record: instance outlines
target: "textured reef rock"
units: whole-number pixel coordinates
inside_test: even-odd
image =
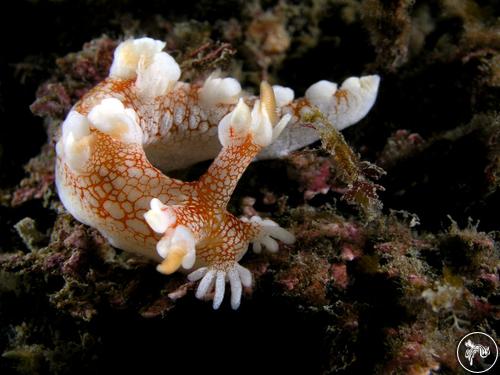
[[[137,0],[116,8],[96,2],[81,2],[79,9],[86,24],[75,21],[67,2],[29,2],[25,10],[41,36],[29,32],[28,40],[47,40],[40,48],[29,44],[18,54],[0,61],[13,78],[2,80],[0,101],[2,117],[18,126],[2,131],[0,153],[0,374],[146,373],[157,369],[230,373],[242,368],[258,373],[264,368],[281,373],[336,374],[455,374],[461,371],[455,357],[456,343],[467,332],[484,331],[498,340],[499,300],[500,114],[500,36],[499,11],[494,1],[442,0],[436,2],[319,0],[302,2],[191,2],[168,9],[157,0],[136,15]],[[256,277],[237,313],[224,306],[217,312],[194,298],[193,285],[182,275],[162,276],[151,263],[113,248],[97,231],[75,221],[63,208],[53,187],[54,143],[62,121],[74,102],[107,75],[114,48],[124,35],[147,35],[164,40],[182,68],[184,80],[202,80],[215,68],[238,79],[244,87],[254,87],[263,78],[302,90],[319,78],[340,81],[346,76],[376,73],[382,77],[380,95],[371,113],[359,124],[340,133],[322,132],[322,141],[281,160],[255,162],[245,174],[228,208],[236,215],[267,214],[296,235],[296,244],[281,246],[278,253],[259,257],[248,254],[243,263]],[[196,180],[206,165],[175,172],[179,178]],[[54,12],[66,21],[48,25]],[[48,137],[44,146],[41,117]]]

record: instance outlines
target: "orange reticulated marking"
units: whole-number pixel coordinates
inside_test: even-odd
[[[209,116],[205,109],[199,107],[199,85],[177,84],[172,90],[148,103],[144,103],[136,94],[134,88],[135,80],[123,80],[115,78],[108,78],[83,96],[83,98],[76,104],[74,109],[83,115],[87,115],[94,106],[98,104],[105,98],[113,97],[119,99],[125,107],[134,109],[138,117],[141,128],[150,136],[164,138],[169,134],[171,138],[174,134],[183,138],[189,138],[191,132],[205,132],[209,129],[217,126],[220,119],[232,110],[233,106],[229,105],[221,106],[219,115],[212,124],[209,120]],[[164,119],[170,115],[171,123],[165,123]],[[166,126],[166,129],[161,129]]]
[[[337,90],[334,94],[335,99],[337,104],[336,111],[337,112],[342,100],[344,100],[347,106],[349,106],[349,93],[345,90],[339,89],[341,90]]]
[[[301,98],[294,101],[287,106],[287,107],[291,109],[291,111],[292,115],[296,118],[301,118],[301,113],[304,108],[313,108],[314,106],[310,103],[308,99],[304,98]]]
[[[208,230],[204,239],[197,244],[197,256],[206,263],[218,263],[234,261],[241,252],[246,250],[248,241],[254,233],[252,227],[242,222],[233,216],[221,210],[217,213],[220,215],[220,220],[216,220],[216,217],[212,217],[213,220],[207,224]]]
[[[158,238],[158,235],[154,233],[144,221],[143,215],[149,208],[149,203],[153,197],[163,197],[163,200],[168,201],[176,198],[169,192],[179,184],[165,176],[148,162],[141,147],[137,145],[128,145],[98,131],[94,131],[95,141],[92,148],[91,157],[88,164],[90,168],[89,174],[84,176],[76,174],[65,165],[64,174],[67,181],[66,186],[73,186],[74,194],[79,197],[89,217],[95,218],[96,227],[106,227],[126,230],[137,240],[144,240],[148,237]]]
[[[253,143],[253,139],[250,134],[241,145],[232,145],[225,147],[214,161],[205,175],[202,177],[197,185],[198,194],[200,198],[207,207],[221,208],[225,208],[235,188],[238,181],[248,165],[259,151],[261,148]]]
[[[251,135],[247,137],[242,145],[226,147],[199,182],[182,182],[168,178],[148,162],[141,145],[126,144],[93,128],[93,139],[87,173],[83,175],[75,172],[61,162],[62,185],[69,188],[89,224],[110,235],[132,243],[141,243],[156,254],[154,247],[161,236],[151,230],[143,218],[152,198],[158,198],[165,204],[177,207],[175,225],[186,225],[201,242],[197,246],[197,253],[201,260],[211,264],[223,261],[233,261],[240,253],[245,251],[250,238],[256,234],[253,226],[242,222],[226,211],[226,206],[239,178],[261,148],[252,143]],[[173,131],[188,137],[191,131],[202,132],[217,125],[219,120],[233,108],[229,105],[216,107],[217,115],[208,115],[198,104],[198,86],[180,85],[166,95],[155,99],[155,104],[146,109],[134,92],[133,81],[109,78],[87,93],[74,109],[86,116],[93,107],[106,97],[116,97],[127,107],[136,110],[142,130],[158,136],[172,136]],[[159,121],[165,112],[171,115],[171,127],[165,135]]]
[[[76,103],[74,109],[83,115],[87,115],[93,107],[101,102],[105,98],[114,97],[119,98],[126,107],[133,107],[133,103],[137,102],[137,98],[132,89],[135,80],[121,80],[114,78],[108,78],[96,86],[82,97],[81,100]]]

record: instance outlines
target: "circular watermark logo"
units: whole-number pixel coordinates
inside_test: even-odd
[[[499,355],[498,346],[491,336],[481,332],[473,332],[464,336],[460,341],[457,347],[457,359],[462,367],[469,372],[478,374],[487,372],[494,367]]]

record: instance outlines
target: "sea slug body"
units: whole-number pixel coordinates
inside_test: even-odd
[[[57,143],[56,182],[59,195],[66,209],[78,220],[99,230],[115,247],[159,261],[158,271],[169,274],[178,270],[190,270],[189,280],[199,282],[195,297],[203,299],[213,296],[213,308],[221,306],[227,281],[230,287],[232,309],[239,308],[243,287],[251,287],[252,274],[238,263],[252,242],[254,251],[259,252],[264,248],[274,253],[279,247],[277,240],[287,244],[294,243],[294,236],[271,220],[257,217],[239,219],[225,209],[241,175],[252,160],[279,157],[318,139],[315,130],[301,125],[300,117],[318,108],[339,130],[358,121],[371,109],[377,95],[379,76],[350,78],[338,89],[336,84],[323,80],[309,87],[304,98],[294,100],[294,92],[289,88],[262,83],[260,97],[245,95],[236,79],[211,76],[201,85],[179,82],[181,71],[174,59],[163,50],[165,43],[148,38],[124,40],[116,49],[109,77],[86,94],[71,110],[63,124],[61,137]],[[208,170],[197,182],[183,182],[166,176],[162,171],[183,168],[206,159],[214,159]]]

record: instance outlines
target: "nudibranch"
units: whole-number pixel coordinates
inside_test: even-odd
[[[159,262],[158,271],[165,274],[190,270],[188,280],[199,281],[195,297],[202,299],[212,298],[214,310],[221,306],[227,281],[230,287],[232,309],[239,308],[243,288],[252,286],[252,273],[238,263],[251,243],[256,253],[263,248],[275,253],[279,247],[277,240],[289,245],[294,242],[294,235],[273,221],[256,216],[239,219],[227,211],[226,207],[238,181],[248,165],[255,159],[279,157],[318,139],[317,132],[301,123],[300,118],[309,112],[320,110],[339,130],[363,118],[375,102],[380,78],[376,75],[347,79],[339,89],[335,83],[321,80],[307,90],[304,98],[294,100],[294,92],[289,88],[261,83],[260,98],[244,93],[237,80],[212,75],[202,84],[180,82],[181,69],[173,58],[163,50],[166,43],[148,38],[123,41],[115,51],[109,77],[88,92],[71,110],[62,125],[62,133],[56,147],[56,186],[63,205],[80,222],[96,228],[117,248],[145,256]],[[181,168],[206,159],[214,159],[207,172],[194,182],[184,182],[167,176],[161,172]]]

